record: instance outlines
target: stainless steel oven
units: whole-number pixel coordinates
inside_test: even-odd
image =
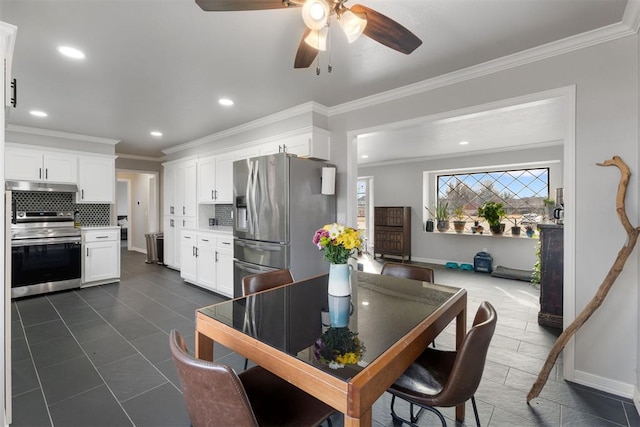
[[[73,212],[15,212],[11,229],[11,298],[33,295],[48,292],[79,287],[81,279],[81,243],[80,228],[73,228]]]

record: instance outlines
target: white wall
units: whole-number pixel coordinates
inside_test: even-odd
[[[128,207],[129,196],[127,182],[125,181],[118,180],[116,190],[116,211],[118,216],[123,215],[128,215]]]
[[[638,35],[632,35],[619,39],[419,93],[399,99],[330,116],[329,128],[332,132],[332,161],[338,165],[337,187],[338,208],[345,219],[350,201],[355,199],[355,176],[346,177],[346,170],[355,168],[350,138],[359,130],[410,119],[573,85],[576,89],[576,112],[575,157],[575,175],[567,177],[575,187],[575,206],[567,206],[567,217],[575,216],[575,246],[567,248],[575,258],[575,271],[569,272],[575,281],[564,285],[575,288],[575,300],[565,302],[580,311],[594,295],[626,238],[615,212],[615,196],[619,175],[615,168],[598,168],[597,164],[618,154],[629,164],[633,172],[626,201],[633,223],[638,224],[638,78]],[[575,342],[575,358],[576,380],[614,393],[631,396],[638,380],[639,325],[638,256],[629,260],[604,304],[578,333]],[[355,223],[355,216],[348,221]]]

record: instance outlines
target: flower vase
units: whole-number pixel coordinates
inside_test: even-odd
[[[351,295],[350,270],[350,265],[345,263],[346,264],[331,264],[330,266],[328,284],[328,294],[339,297]]]

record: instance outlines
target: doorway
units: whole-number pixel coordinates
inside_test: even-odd
[[[373,205],[374,207],[372,185],[373,187],[373,177],[369,176],[367,177],[359,177],[357,183],[357,188],[356,192],[357,198],[357,226],[363,240],[363,245],[362,249],[363,253],[368,254],[372,252],[373,240]]]
[[[146,172],[118,170],[117,175],[118,182],[116,198],[118,206],[116,208],[119,222],[126,223],[126,250],[141,252],[146,254],[146,234],[159,231],[159,215],[158,172]],[[126,218],[119,218],[126,215]],[[126,183],[121,186],[121,182]],[[126,210],[123,206],[127,206]]]

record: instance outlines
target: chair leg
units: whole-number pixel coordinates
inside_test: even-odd
[[[477,427],[480,427],[480,423],[479,416],[475,399],[474,395],[473,397],[472,395],[471,400],[474,412],[476,423]]]
[[[246,371],[248,367],[248,360],[249,359],[245,358],[244,366],[244,370]]]
[[[441,422],[443,427],[447,427],[446,421],[443,415],[436,409],[432,407],[424,406],[416,404],[415,405],[420,407],[420,409],[414,417],[413,412],[413,403],[409,402],[410,404],[410,420],[407,420],[401,417],[395,412],[394,407],[395,400],[396,396],[392,394],[391,409],[391,413],[393,421],[399,421],[403,423],[407,424],[413,427],[419,427],[416,423],[423,410],[427,410],[437,415]]]

